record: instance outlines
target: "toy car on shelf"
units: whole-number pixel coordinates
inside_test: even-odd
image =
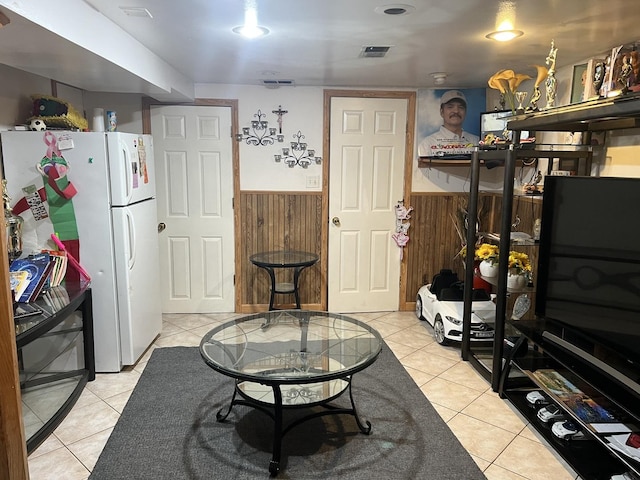
[[[546,424],[550,424],[553,422],[565,419],[564,412],[556,405],[550,404],[538,410],[537,414],[537,418],[541,421]]]
[[[557,437],[564,440],[579,440],[585,438],[584,434],[575,423],[569,420],[564,421],[558,421],[553,424],[551,429],[553,434]]]
[[[539,391],[535,390],[528,393],[525,398],[528,403],[531,407],[538,407],[550,404],[550,400]]]
[[[416,299],[416,316],[421,320],[427,321],[433,328],[435,341],[442,346],[454,341],[461,341],[463,328],[463,285],[458,279],[457,274],[449,270],[444,269],[434,276],[432,283],[422,286],[418,291]],[[482,289],[474,289],[472,295],[472,306],[470,340],[475,341],[483,341],[492,340],[494,336],[495,314],[495,305],[488,293]]]

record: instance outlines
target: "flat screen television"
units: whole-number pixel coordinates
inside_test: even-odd
[[[511,110],[495,110],[493,111],[482,112],[480,115],[480,140],[484,140],[487,134],[491,134],[504,140],[508,140],[509,144],[512,140],[512,131],[506,130],[507,124],[513,117]],[[527,141],[529,138],[529,131],[521,131],[521,141]]]
[[[536,315],[561,326],[561,335],[546,334],[548,339],[595,365],[640,394],[640,223],[634,209],[640,205],[640,179],[604,177],[550,176],[545,178],[536,298]]]

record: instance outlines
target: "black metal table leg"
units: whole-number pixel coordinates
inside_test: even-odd
[[[363,424],[356,410],[355,403],[353,398],[352,389],[352,378],[350,378],[349,383],[349,393],[352,409],[352,413],[361,432],[368,435],[371,433],[372,426],[370,422],[366,420]]]
[[[269,471],[272,476],[276,476],[280,469],[281,446],[282,436],[283,407],[281,390],[279,385],[272,385],[274,396],[274,437],[272,449],[272,459],[269,465]]]
[[[227,418],[235,404],[235,400],[237,391],[237,382],[234,386],[234,392],[232,396],[231,400],[227,408],[227,409],[226,413],[222,413],[224,409],[224,407],[219,410],[216,415],[216,419],[218,422],[222,422]]]
[[[261,267],[263,268],[267,271],[270,277],[271,283],[270,301],[269,306],[269,311],[274,310],[274,302],[276,291],[276,281],[274,269],[269,267]]]
[[[296,304],[296,308],[299,309],[301,308],[300,302],[299,291],[298,286],[299,276],[301,272],[305,267],[296,267],[294,271],[293,285],[294,287],[294,293]]]

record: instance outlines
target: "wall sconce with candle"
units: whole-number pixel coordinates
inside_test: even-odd
[[[300,141],[306,137],[299,131],[292,137],[296,140],[290,143],[290,148],[286,147],[282,148],[282,154],[275,154],[275,162],[282,162],[286,164],[291,168],[298,165],[306,169],[311,163],[320,164],[322,159],[318,156],[315,156],[315,150],[311,149],[307,149],[307,143]]]
[[[261,145],[273,145],[276,141],[282,143],[285,137],[281,134],[277,134],[277,129],[268,126],[268,122],[262,118],[267,116],[259,109],[254,116],[257,120],[251,120],[251,127],[242,127],[242,133],[236,134],[236,139],[238,142],[245,140],[247,144],[256,146]]]

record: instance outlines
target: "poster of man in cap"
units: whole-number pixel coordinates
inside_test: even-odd
[[[486,110],[486,93],[484,89],[453,89],[449,90],[422,90],[418,92],[418,157],[447,158],[455,157],[464,158],[472,153],[474,147],[478,145],[480,126],[480,113]]]

